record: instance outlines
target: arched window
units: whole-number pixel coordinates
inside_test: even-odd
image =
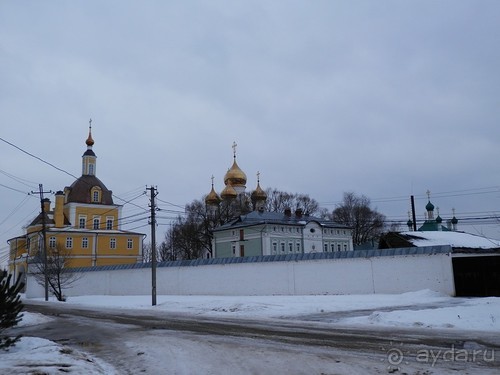
[[[94,203],[100,203],[101,201],[101,192],[102,194],[100,187],[96,186],[94,186],[91,190],[91,202]]]

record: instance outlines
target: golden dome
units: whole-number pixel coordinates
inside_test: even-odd
[[[221,193],[221,197],[224,199],[232,199],[236,198],[238,194],[237,193],[235,189],[230,185],[232,184],[227,184],[226,186]]]
[[[213,175],[212,178],[212,185],[210,193],[206,196],[205,201],[206,205],[214,205],[214,206],[218,205],[221,201],[221,199],[217,193],[215,192],[213,182]]]
[[[225,185],[229,184],[233,186],[245,186],[247,179],[246,175],[239,167],[236,161],[234,159],[232,167],[228,170],[224,177],[224,181]]]
[[[264,190],[260,187],[260,183],[258,182],[256,189],[251,193],[251,197],[252,201],[256,201],[261,200],[265,201],[267,199],[267,195]]]

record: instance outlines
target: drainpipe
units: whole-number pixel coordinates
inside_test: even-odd
[[[98,239],[98,233],[95,233],[95,236],[93,246],[93,263],[92,261],[93,265],[91,266],[97,266],[97,257]]]

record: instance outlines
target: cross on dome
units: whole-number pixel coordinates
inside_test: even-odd
[[[236,158],[236,149],[237,145],[235,141],[234,140],[232,145],[233,151],[233,158]]]
[[[91,132],[92,128],[92,120],[90,117],[89,124],[89,133],[88,137],[86,141],[86,145],[90,148],[94,144],[94,140],[93,140]]]

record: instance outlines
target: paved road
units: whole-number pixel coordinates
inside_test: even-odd
[[[325,323],[316,315],[313,322],[300,320],[254,320],[207,318],[139,310],[75,308],[68,305],[60,305],[26,302],[26,311],[47,314],[55,319],[43,325],[19,329],[23,334],[41,337],[86,351],[114,365],[120,374],[150,373],[155,374],[268,374],[339,374],[364,373],[368,374],[395,372],[412,374],[471,373],[493,374],[500,372],[500,338],[493,334],[463,332],[451,330],[385,329],[364,329],[342,327]],[[330,321],[335,318],[330,314],[325,318]]]

